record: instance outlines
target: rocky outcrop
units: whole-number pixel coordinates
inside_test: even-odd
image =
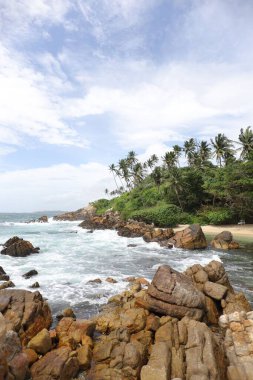
[[[48,223],[48,217],[45,215],[44,215],[40,217],[39,216],[38,221],[40,223]]]
[[[91,230],[97,229],[98,230],[111,229],[115,229],[118,227],[123,226],[125,222],[122,221],[118,212],[109,212],[107,213],[106,213],[102,216],[88,214],[84,220],[79,226],[86,229]]]
[[[3,250],[2,248],[1,254],[16,257],[24,257],[34,253],[38,253],[40,249],[37,247],[35,248],[30,242],[16,236],[8,240],[3,244],[4,248]]]
[[[9,275],[7,275],[4,269],[0,266],[0,281],[9,281],[10,279]]]
[[[177,248],[192,249],[203,249],[207,247],[207,242],[204,234],[201,227],[197,224],[193,224],[181,231],[176,232],[175,234],[168,242]]]
[[[236,249],[240,248],[239,243],[238,243],[233,240],[233,236],[231,232],[227,231],[223,231],[216,236],[215,237],[211,242],[211,246],[216,249],[228,250],[232,249]]]
[[[75,221],[84,220],[95,214],[95,210],[94,206],[90,205],[87,205],[89,206],[77,210],[72,212],[67,212],[53,217],[54,220],[63,221]]]
[[[3,315],[6,323],[7,330],[12,330],[17,333],[21,341],[22,345],[26,345],[32,338],[44,328],[49,328],[51,324],[52,320],[51,312],[47,302],[44,301],[41,295],[38,291],[32,293],[31,291],[19,290],[5,289],[0,291],[0,311]]]

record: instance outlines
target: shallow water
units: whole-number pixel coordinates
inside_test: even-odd
[[[105,303],[110,296],[124,290],[127,284],[123,279],[128,276],[141,276],[151,279],[159,265],[167,264],[180,271],[184,270],[195,263],[206,264],[212,260],[221,260],[224,264],[232,282],[238,290],[245,291],[248,298],[253,304],[253,251],[252,246],[248,245],[242,250],[226,253],[213,250],[191,251],[176,249],[169,250],[161,247],[156,243],[145,243],[142,238],[129,238],[119,237],[115,231],[96,231],[92,234],[78,227],[79,222],[56,222],[51,219],[47,224],[35,223],[27,224],[22,221],[38,216],[15,214],[12,219],[9,213],[8,218],[0,214],[0,243],[4,243],[9,238],[16,235],[32,242],[33,245],[41,248],[40,253],[31,255],[25,258],[15,258],[8,256],[0,255],[0,264],[10,276],[16,287],[28,289],[31,284],[38,281],[41,286],[39,290],[49,301],[54,314],[68,306],[73,308],[78,317],[88,317],[98,311],[100,306]],[[40,273],[27,281],[21,275],[32,269],[36,269]],[[111,284],[104,280],[109,276],[115,278],[119,283]],[[88,281],[100,277],[102,284],[88,284]],[[128,244],[137,244],[136,247],[127,248]]]

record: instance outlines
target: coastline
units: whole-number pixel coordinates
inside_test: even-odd
[[[201,226],[204,233],[208,239],[212,238],[223,231],[229,231],[232,233],[235,240],[241,240],[253,243],[253,224],[237,225],[232,224],[234,225],[221,225],[217,226],[211,225],[207,225]],[[174,229],[175,232],[180,231],[189,226],[190,225],[180,225]]]

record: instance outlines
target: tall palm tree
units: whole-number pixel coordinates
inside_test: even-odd
[[[192,138],[189,138],[191,139],[185,141],[184,144],[184,149],[185,155],[187,158],[189,165],[191,165],[191,160],[192,156],[196,149],[197,143],[196,145],[196,141]]]
[[[173,148],[173,152],[174,152],[177,158],[177,163],[179,167],[179,159],[181,155],[182,149],[179,145],[175,145],[171,148]]]
[[[129,151],[126,159],[129,165],[130,168],[131,166],[131,169],[136,162],[137,164],[138,158],[137,160],[136,153],[134,151],[130,151],[130,153]]]
[[[245,132],[243,128],[241,128],[239,138],[239,143],[241,146],[240,151],[241,149],[241,156],[240,154],[241,159],[247,159],[250,153],[253,152],[253,132],[250,126],[248,126],[245,130]]]
[[[110,166],[109,164],[109,169],[110,171],[113,175],[114,181],[116,185],[116,186],[118,190],[118,185],[116,179],[116,172],[117,170],[115,164],[111,164]]]
[[[216,161],[218,162],[220,167],[222,166],[222,161],[227,162],[228,155],[231,159],[234,154],[233,144],[231,140],[230,140],[223,134],[219,133],[215,138],[215,140],[211,139],[211,143],[212,143],[214,149],[213,156],[216,157]]]
[[[139,162],[137,162],[133,167],[133,172],[134,182],[136,185],[140,183],[144,178],[144,172],[142,164]]]
[[[202,165],[207,161],[210,159],[211,155],[211,149],[210,144],[206,141],[201,141],[198,146],[198,151],[200,159]]]
[[[168,151],[170,152],[166,152],[164,157],[162,157],[162,158],[168,169],[170,169],[176,166],[177,162],[177,157],[174,151]]]
[[[156,166],[151,174],[151,176],[153,179],[155,183],[155,184],[158,188],[158,192],[160,192],[160,186],[162,182],[162,172],[160,167],[158,166]]]

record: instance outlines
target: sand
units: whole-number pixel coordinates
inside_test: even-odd
[[[244,225],[232,225],[214,226],[212,225],[202,226],[203,232],[207,235],[214,236],[225,230],[230,231],[233,235],[234,239],[247,238],[253,242],[253,224],[246,224]],[[179,231],[187,227],[189,225],[180,225],[176,228],[174,228],[174,231]]]

